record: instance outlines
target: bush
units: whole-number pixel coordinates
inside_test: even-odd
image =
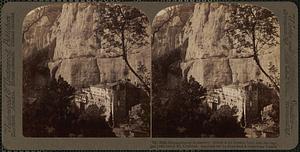
[[[42,88],[41,93],[36,100],[32,103],[24,103],[23,114],[23,130],[24,136],[29,137],[61,137],[76,136],[99,137],[110,137],[114,136],[112,130],[101,116],[102,111],[96,106],[91,106],[81,113],[79,109],[73,101],[74,97],[75,89],[71,86],[59,76],[58,80],[52,79],[46,86]]]

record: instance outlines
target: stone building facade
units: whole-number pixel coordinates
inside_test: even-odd
[[[239,122],[243,121],[245,125],[254,121],[260,118],[259,101],[259,92],[258,88],[254,86],[250,83],[247,83],[243,84],[233,84],[225,86],[222,86],[222,88],[216,89],[208,95],[207,101],[212,109],[212,110],[216,110],[220,108],[221,106],[226,105],[230,106],[231,108],[235,107],[237,111],[236,115]]]
[[[94,85],[87,88],[82,89],[80,94],[79,92],[75,98],[75,102],[80,109],[84,109],[91,105],[96,105],[104,110],[104,113],[102,114],[112,127],[117,127],[122,124],[127,124],[129,120],[129,112],[133,106],[139,104],[145,97],[141,92],[141,90],[129,82],[123,81],[118,81],[120,82],[102,84]]]

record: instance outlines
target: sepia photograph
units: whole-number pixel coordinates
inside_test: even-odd
[[[107,3],[62,3],[43,6],[37,8],[29,12],[24,19],[22,31],[23,73],[23,91],[22,118],[23,136],[28,137],[145,137],[150,137],[150,111],[151,59],[151,29],[148,19],[139,9],[126,5]]]
[[[1,18],[2,46],[2,146],[4,151],[19,150],[146,150],[154,151],[167,150],[285,150],[297,149],[299,129],[298,52],[298,7],[292,2],[232,2],[144,1],[105,1],[69,2],[3,2]]]
[[[280,58],[279,22],[276,16],[268,9],[258,6],[246,4],[200,3],[198,4],[185,4],[168,7],[160,11],[155,17],[152,26],[151,52],[152,56],[152,131],[153,137],[218,138],[275,138],[279,136]]]

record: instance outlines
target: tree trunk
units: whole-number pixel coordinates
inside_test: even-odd
[[[280,90],[280,88],[279,87],[270,75],[268,75],[266,71],[265,71],[261,65],[259,60],[258,57],[259,56],[254,56],[254,59],[259,68],[264,74],[271,82],[276,90],[279,96]]]
[[[126,64],[132,73],[141,81],[144,86],[146,91],[147,91],[148,94],[150,94],[150,89],[149,87],[143,79],[132,67],[129,62],[127,57],[127,53],[125,43],[125,38],[124,33],[123,31],[121,36],[122,42],[122,44],[123,58]]]
[[[137,74],[133,68],[131,66],[127,59],[127,56],[124,61],[125,61],[126,64],[134,75],[142,82],[147,92],[150,93],[150,88],[148,86],[141,77],[141,76]]]
[[[280,92],[280,88],[279,87],[273,79],[263,68],[260,63],[260,59],[259,61],[256,45],[255,30],[255,26],[254,24],[252,31],[253,29],[252,33],[252,37],[253,49],[253,58],[259,68],[264,74],[271,82],[276,90],[277,94],[278,96]]]

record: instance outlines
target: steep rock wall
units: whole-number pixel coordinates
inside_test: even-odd
[[[228,48],[229,48],[227,40],[225,37],[225,22],[229,15],[228,10],[228,6],[216,3],[204,3],[200,4],[196,4],[193,14],[190,20],[191,23],[190,28],[186,28],[187,30],[186,35],[183,37],[187,38],[189,43],[186,52],[185,60],[198,59],[207,58],[217,56],[225,57],[228,56]]]
[[[170,21],[165,23],[161,29],[156,33],[153,46],[152,47],[152,56],[154,59],[162,56],[171,52],[175,49],[182,47],[183,39],[182,41],[183,33],[183,29],[189,20],[189,18],[192,14],[194,9],[194,5],[177,5],[170,8],[175,9],[176,9],[174,16]],[[156,16],[152,24],[154,26],[162,25],[156,20],[161,20],[164,16],[171,16],[170,13],[162,12],[164,13],[161,13],[166,15],[162,15],[163,17],[159,16]],[[165,17],[166,20],[169,17]]]
[[[156,39],[162,40],[160,45],[153,47],[153,57],[155,61],[159,53],[161,55],[171,52],[177,48],[181,50],[181,62],[180,66],[182,73],[182,77],[188,77],[193,76],[198,82],[207,87],[217,87],[237,82],[243,83],[252,80],[262,79],[263,80],[269,82],[269,81],[258,67],[253,58],[243,58],[243,54],[238,54],[233,48],[228,41],[228,39],[225,35],[225,24],[230,15],[230,6],[218,3],[198,3],[200,4],[190,5],[194,7],[193,12],[189,12],[190,15],[184,26],[177,26],[176,30],[174,31],[174,26],[170,26],[163,31],[172,31],[174,32],[161,32],[161,36]],[[275,46],[267,49],[259,56],[263,68],[267,71],[269,63],[271,63],[279,69],[280,61],[280,49],[279,44]],[[170,46],[170,43],[175,43],[175,47],[162,47],[165,46]],[[171,38],[178,41],[168,40]],[[175,22],[176,18],[172,20]]]
[[[230,14],[229,9],[230,6],[216,3],[204,3],[200,4],[196,4],[193,15],[190,20],[191,25],[186,25],[184,38],[188,40],[188,44],[185,53],[184,63],[187,62],[193,62],[193,66],[188,69],[187,76],[192,75],[197,80],[205,86],[209,87],[225,85],[235,82],[239,82],[243,83],[252,80],[261,79],[268,82],[269,81],[258,67],[253,58],[243,58],[236,56],[235,50],[233,49],[225,35],[225,24]],[[263,68],[267,71],[270,62],[279,68],[280,49],[278,45],[265,50],[263,55],[259,56]]]
[[[95,10],[95,6],[83,3],[78,3],[74,4],[63,4],[62,13],[58,20],[59,24],[55,28],[56,46],[54,52],[53,60],[61,60],[62,62],[59,67],[55,76],[62,75],[67,78],[68,82],[73,85],[78,86],[95,84],[103,82],[114,82],[118,80],[126,78],[130,79],[133,83],[137,83],[139,81],[127,67],[124,61],[121,57],[115,57],[111,50],[103,49],[97,40],[96,41],[95,31],[99,14]],[[150,54],[150,46],[144,46],[144,47],[132,52],[140,52],[133,54],[128,54],[128,58],[131,65],[134,69],[137,69],[139,63],[144,64],[150,70],[150,58],[148,58]],[[74,69],[74,74],[65,71],[69,69]],[[68,64],[69,60],[64,58],[70,58],[73,64]]]
[[[101,52],[96,41],[95,37],[95,33],[94,31],[96,27],[97,23],[96,21],[99,14],[96,13],[95,8],[96,6],[86,3],[75,3],[73,4],[63,4],[62,8],[62,12],[60,16],[57,20],[58,24],[52,28],[53,32],[53,37],[56,37],[56,45],[54,53],[53,60],[57,60],[67,58],[74,58],[83,56],[86,57],[92,57],[97,55],[97,52]]]
[[[211,58],[209,59],[203,59],[190,61],[189,63],[182,63],[182,67],[183,71],[187,68],[186,65],[190,65],[187,72],[186,70],[186,75],[184,75],[188,78],[191,76],[202,85],[206,86],[207,87],[213,87],[221,85],[219,84],[224,84],[224,85],[232,83],[232,73],[230,64],[228,59],[224,58],[221,59],[217,58]]]
[[[61,5],[55,5],[57,4],[53,5],[48,5],[37,8],[28,13],[23,22],[23,32],[22,30],[23,38],[22,42],[23,54],[23,59],[25,60],[29,57],[31,56],[38,51],[50,46],[51,42],[53,45],[53,41],[51,38],[52,32],[51,28],[56,24],[56,20],[57,20],[61,13],[62,7]]]
[[[55,19],[50,21],[46,20],[39,24],[38,24],[31,28],[35,31],[30,35],[36,39],[31,41],[36,44],[29,44],[22,49],[32,51],[32,47],[43,42],[40,48],[49,47],[49,58],[48,65],[52,77],[57,77],[62,76],[67,82],[76,87],[82,87],[100,83],[103,82],[114,82],[118,80],[128,78],[134,83],[139,83],[139,81],[127,67],[124,61],[121,57],[116,57],[115,50],[103,49],[97,40],[95,34],[95,28],[97,27],[98,13],[96,10],[96,5],[92,5],[91,3],[65,3],[60,6],[60,13],[58,13]],[[147,45],[132,51],[133,53],[128,53],[128,59],[131,65],[135,69],[137,69],[139,64],[144,64],[150,72],[150,46]],[[37,40],[41,37],[45,37],[46,34],[47,41],[41,40]],[[37,32],[38,27],[42,27],[44,31]],[[29,55],[26,51],[23,54]],[[51,8],[52,4],[48,6]]]
[[[72,85],[74,86],[81,87],[85,87],[89,85],[96,84],[100,82],[100,73],[98,68],[97,61],[95,58],[88,58],[82,57],[84,58],[70,59],[66,59],[62,61],[57,71],[55,76],[57,77],[60,75],[68,82]]]

